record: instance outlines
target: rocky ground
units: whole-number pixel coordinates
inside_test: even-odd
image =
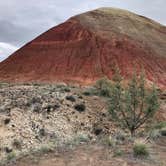
[[[127,152],[129,149],[128,155],[122,158],[114,158],[115,149],[111,149],[107,146],[105,146],[105,141],[101,141],[106,135],[114,135],[119,132],[111,120],[107,110],[106,99],[93,95],[89,95],[86,88],[62,85],[62,84],[57,85],[35,84],[1,84],[0,93],[0,159],[2,165],[8,161],[12,161],[18,158],[15,162],[9,163],[9,165],[22,166],[26,166],[30,165],[35,166],[42,166],[46,165],[51,166],[66,166],[87,165],[91,166],[104,165],[127,165],[142,165],[142,163],[136,161],[131,158],[131,143],[120,143],[120,147],[122,150]],[[151,162],[156,165],[160,165],[166,162],[165,161],[164,157],[166,153],[166,144],[164,137],[160,140],[164,143],[161,145],[157,142],[149,145],[153,149],[157,149],[155,153],[157,153],[157,160],[155,157],[144,164],[150,165]],[[165,95],[161,94],[162,102],[160,113],[161,112],[157,118],[161,118],[165,121]],[[157,161],[161,156],[161,162]],[[41,154],[46,154],[40,157]],[[57,151],[58,148],[61,151]]]
[[[34,150],[35,149],[40,149],[40,146],[51,144],[62,144],[66,142],[72,141],[76,137],[80,137],[83,139],[93,139],[97,134],[101,132],[100,126],[108,122],[106,114],[107,114],[104,101],[102,101],[96,96],[90,97],[83,95],[78,88],[74,88],[61,85],[44,85],[40,86],[36,85],[12,85],[6,86],[0,89],[0,159],[4,158],[8,154],[12,152],[16,153],[21,153]],[[103,132],[111,132],[106,128]]]

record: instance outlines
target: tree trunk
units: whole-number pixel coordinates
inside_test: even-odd
[[[135,128],[133,126],[130,130],[131,136],[134,137],[135,137]]]

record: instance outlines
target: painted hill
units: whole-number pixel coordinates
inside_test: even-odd
[[[121,70],[123,75],[127,78],[131,75],[134,66],[139,70],[143,65],[149,80],[153,81],[154,80],[162,86],[166,87],[166,27],[152,20],[121,9],[109,8],[101,8],[96,10],[81,14],[71,18],[65,22],[57,26],[52,28],[24,46],[13,54],[7,59],[0,63],[0,80],[7,81],[26,82],[30,81],[51,82],[59,81],[70,82],[75,82],[85,84],[92,83],[105,75],[111,78],[114,71],[114,66],[118,65]]]

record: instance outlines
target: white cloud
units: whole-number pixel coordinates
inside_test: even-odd
[[[18,49],[18,48],[10,44],[6,43],[0,42],[0,61],[4,60],[6,58],[11,54]]]

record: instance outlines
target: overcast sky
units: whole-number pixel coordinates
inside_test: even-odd
[[[0,0],[0,62],[23,45],[37,36],[43,32],[56,25],[64,21],[72,16],[83,12],[101,7],[115,7],[129,10],[144,16],[149,17],[161,23],[166,25],[166,0]]]

